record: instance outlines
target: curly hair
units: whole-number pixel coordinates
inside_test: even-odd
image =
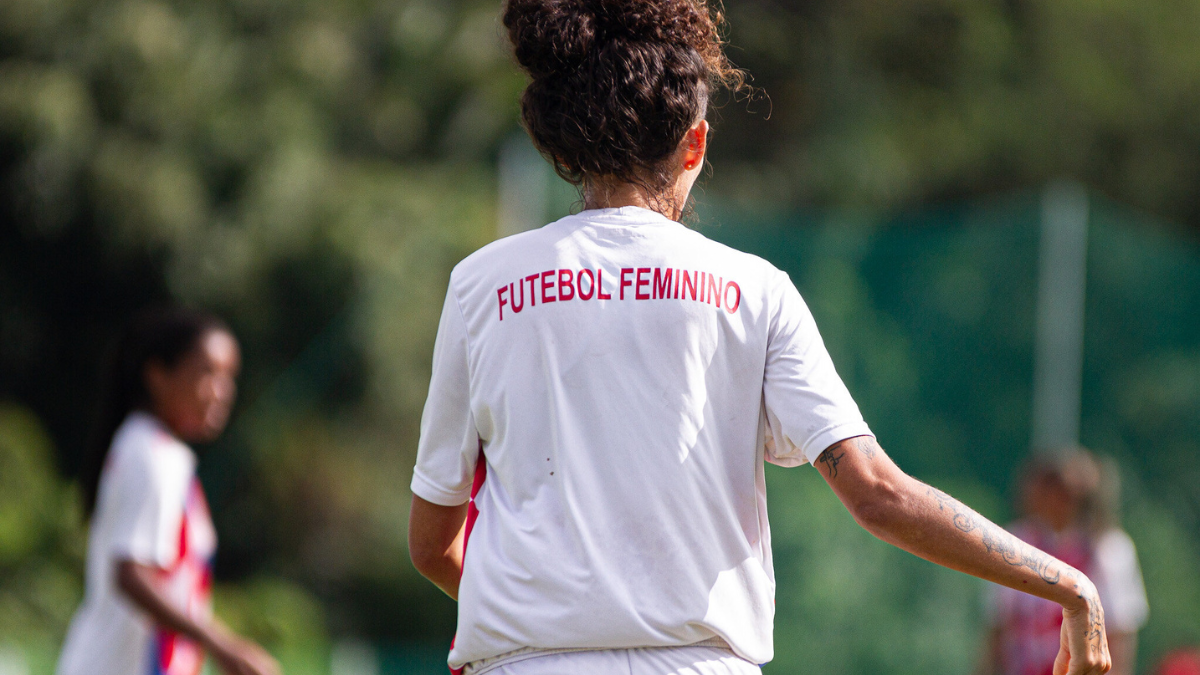
[[[732,66],[723,53],[719,27],[724,22],[720,12],[711,10],[703,0],[507,0],[503,18],[519,64],[532,78],[521,99],[522,122],[538,149],[552,162],[558,174],[578,187],[588,181],[605,180],[639,184],[655,193],[665,189],[671,176],[667,162],[690,127],[705,116],[711,94],[723,86],[736,91],[745,86],[742,72]]]

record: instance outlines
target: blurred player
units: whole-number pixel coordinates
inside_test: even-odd
[[[218,318],[178,308],[145,313],[132,323],[115,350],[107,377],[100,431],[84,467],[83,482],[90,525],[84,601],[71,624],[57,670],[58,675],[198,675],[206,652],[230,675],[277,675],[280,670],[270,655],[256,645],[232,634],[211,616],[211,560],[216,548],[216,536],[195,470],[196,456],[186,443],[214,440],[226,425],[235,394],[235,379],[240,367],[239,347],[231,332]]]
[[[1017,537],[1065,561],[1088,574],[1095,583],[1104,606],[1114,675],[1133,675],[1136,660],[1137,632],[1148,617],[1148,606],[1134,543],[1118,525],[1117,512],[1119,497],[1115,471],[1104,469],[1087,450],[1071,448],[1032,459],[1024,474],[1020,491],[1023,518],[1009,528]],[[980,672],[986,675],[1049,675],[1057,652],[1062,615],[1055,603],[1002,587],[993,587],[990,639]]]
[[[788,277],[763,260],[713,242],[678,223],[703,166],[709,138],[708,101],[724,86],[741,81],[724,56],[717,23],[707,7],[693,0],[508,0],[503,19],[519,62],[532,79],[522,98],[522,120],[537,146],[563,176],[581,186],[585,210],[539,229],[497,241],[465,259],[453,270],[442,314],[412,487],[410,551],[418,569],[459,603],[458,628],[449,664],[473,675],[754,673],[773,656],[774,582],[764,486],[764,460],[791,467],[812,462],[861,524],[883,539],[939,563],[1056,601],[1064,610],[1059,673],[1102,673],[1109,664],[1100,602],[1087,576],[1016,539],[947,495],[904,475],[879,447],[832,364],[808,309]]]

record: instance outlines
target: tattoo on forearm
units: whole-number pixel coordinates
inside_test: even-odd
[[[979,530],[985,547],[989,552],[996,553],[1009,565],[1025,567],[1035,572],[1045,582],[1051,586],[1059,583],[1061,574],[1052,558],[1023,542],[993,523],[980,516],[968,507],[936,488],[928,487],[927,493],[936,500],[939,510],[951,513],[953,525],[961,531],[967,533]]]
[[[926,492],[936,500],[939,511],[949,511],[952,515],[952,521],[956,528],[963,532],[968,533],[978,528],[979,516],[946,493],[929,486]]]
[[[838,472],[837,467],[844,456],[844,452],[838,452],[837,445],[824,451],[818,458],[819,462],[826,466],[830,478],[836,478]]]
[[[1000,558],[1010,566],[1027,568],[1033,571],[1048,585],[1056,585],[1065,580],[1072,586],[1078,598],[1087,600],[1088,614],[1086,620],[1085,637],[1089,650],[1094,657],[1105,651],[1104,624],[1103,610],[1094,586],[1081,573],[1022,541],[940,490],[927,486],[927,494],[935,500],[939,510],[949,514],[955,527],[966,534],[979,531],[984,546],[988,552],[999,554]]]
[[[876,455],[877,451],[879,447],[876,440],[872,437],[867,436],[854,439],[854,443],[858,450],[864,454],[869,459],[873,459]]]

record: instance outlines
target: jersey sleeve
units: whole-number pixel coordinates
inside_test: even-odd
[[[151,449],[150,452],[128,453],[113,465],[114,508],[109,553],[115,560],[131,560],[137,563],[165,569],[172,567],[177,561],[179,553],[180,531],[186,505],[187,493],[192,477],[192,467],[182,461],[176,461],[172,454]]]
[[[1135,546],[1128,534],[1116,528],[1099,536],[1094,546],[1094,579],[1105,610],[1105,617],[1109,632],[1132,633],[1138,631],[1148,618],[1149,608]]]
[[[792,466],[814,462],[820,453],[835,443],[852,437],[872,434],[856,404],[834,367],[808,307],[786,274],[778,271],[771,296],[772,302],[763,389],[767,423],[766,460],[779,465]]]
[[[470,405],[470,388],[468,364],[468,344],[465,323],[452,287],[447,292],[434,349],[431,382],[422,417],[417,459],[411,484],[412,493],[426,501],[445,506],[456,506],[468,501],[479,453],[479,437]]]

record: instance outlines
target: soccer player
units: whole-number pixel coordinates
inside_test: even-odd
[[[1106,612],[1106,626],[1112,665],[1110,675],[1133,675],[1136,663],[1137,632],[1148,618],[1149,609],[1134,543],[1120,526],[1116,507],[1120,500],[1115,472],[1102,466],[1088,450],[1069,446],[1031,459],[1021,479],[1021,519],[1007,527],[1018,538],[1071,564],[1093,579]],[[991,630],[978,675],[1042,675],[1050,671],[1057,653],[1062,617],[1056,604],[1006,587],[990,586],[989,602]]]
[[[195,476],[196,456],[186,443],[214,440],[225,427],[233,401],[241,354],[236,340],[222,321],[206,314],[180,308],[145,312],[128,327],[109,364],[99,432],[84,469],[85,504],[90,521],[84,601],[71,624],[58,665],[57,675],[199,675],[207,651],[228,675],[279,675],[278,665],[262,648],[231,633],[211,616],[211,561],[217,541],[200,483]]]
[[[580,186],[585,210],[539,229],[493,242],[462,261],[452,273],[440,322],[412,487],[409,547],[416,568],[459,602],[458,627],[449,665],[473,675],[754,673],[773,656],[774,582],[764,486],[764,460],[786,466],[813,464],[861,525],[876,535],[923,558],[1060,603],[1064,618],[1056,673],[1099,674],[1109,667],[1102,611],[1093,583],[1077,570],[1023,543],[944,493],[904,475],[877,443],[830,360],[809,310],[788,277],[765,261],[711,241],[679,223],[708,148],[707,102],[721,87],[739,88],[741,79],[723,55],[717,16],[698,0],[508,0],[502,17],[519,63],[532,79],[521,100],[522,119],[535,144],[563,177]]]

